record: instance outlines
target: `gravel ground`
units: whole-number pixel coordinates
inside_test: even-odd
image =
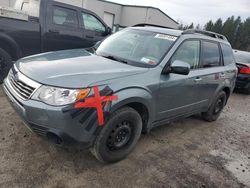
[[[127,159],[115,164],[107,165],[99,163],[88,151],[60,148],[53,145],[38,137],[27,129],[23,124],[21,120],[11,107],[5,98],[2,89],[0,89],[0,187],[6,188],[13,187],[81,187],[164,187],[250,187],[250,96],[239,94],[233,94],[230,99],[228,104],[220,118],[216,122],[210,123],[202,121],[199,117],[193,117],[154,129],[150,134],[142,136],[135,150],[129,155]]]

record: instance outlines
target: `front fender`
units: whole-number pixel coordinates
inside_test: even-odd
[[[151,122],[155,114],[155,104],[154,99],[151,93],[143,88],[131,88],[127,89],[124,89],[116,92],[112,95],[116,95],[118,98],[118,100],[112,102],[111,108],[110,109],[110,113],[111,113],[122,107],[132,103],[139,103],[143,105],[147,108],[148,112],[149,119],[148,124]]]

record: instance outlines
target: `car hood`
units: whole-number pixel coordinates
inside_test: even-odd
[[[76,50],[68,50],[53,52],[46,53],[27,57],[23,58],[16,62],[16,66],[18,70],[28,77],[42,84],[60,87],[74,88],[78,88],[90,86],[98,82],[117,78],[121,77],[125,77],[130,75],[143,73],[149,70],[146,68],[136,67],[91,54],[81,48]]]

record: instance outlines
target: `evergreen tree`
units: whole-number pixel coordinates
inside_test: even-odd
[[[232,44],[230,45],[233,45],[234,39],[234,34],[235,30],[234,25],[235,19],[234,21],[234,16],[232,16],[228,18],[225,22],[222,29],[222,34],[223,34],[227,37],[228,41]]]
[[[212,29],[214,32],[218,33],[222,33],[223,23],[221,18],[219,18],[215,23]]]
[[[214,24],[213,23],[211,19],[205,26],[205,30],[209,31],[213,31]]]
[[[243,24],[242,35],[243,35],[242,39],[242,43],[241,44],[240,49],[242,49],[250,51],[250,17],[248,18],[247,18]]]
[[[241,18],[240,17],[236,17],[238,18],[234,21],[234,31],[233,35],[234,33],[234,37],[232,42],[232,46],[233,44],[234,48],[237,48],[238,42],[241,41],[243,36],[241,34],[243,30],[241,29],[243,29],[242,26]]]
[[[194,29],[194,24],[192,22],[188,27],[188,29]]]
[[[212,20],[208,21],[204,28],[206,30],[219,33],[225,35],[231,44],[233,48],[241,50],[246,50],[250,51],[250,17],[248,18],[243,22],[242,21],[240,17],[235,18],[234,16],[230,16],[223,24],[223,22],[220,17],[214,24]]]
[[[183,30],[183,26],[184,27],[182,23],[180,24],[179,24],[178,28],[179,30]]]
[[[235,43],[234,41],[233,47],[236,49],[242,49],[242,47],[241,47],[244,42],[244,24],[242,23],[240,23],[236,32],[235,39]]]
[[[201,28],[200,24],[197,24],[197,27],[196,25],[195,29],[200,30],[201,30]]]

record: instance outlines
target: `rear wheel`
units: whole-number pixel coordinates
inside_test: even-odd
[[[215,121],[217,120],[223,109],[225,105],[227,100],[227,96],[225,92],[223,91],[221,91],[215,98],[212,104],[207,112],[202,113],[202,115],[203,119],[210,122]]]
[[[103,127],[94,144],[91,150],[95,157],[100,161],[109,163],[118,161],[124,159],[134,148],[136,144],[140,137],[142,129],[142,120],[138,112],[132,108],[128,107],[124,107],[124,108],[117,110]]]
[[[7,75],[12,65],[12,60],[9,54],[4,50],[0,48],[0,84],[2,83],[4,79]]]
[[[244,91],[244,93],[250,95],[250,84],[249,82],[248,86]]]

